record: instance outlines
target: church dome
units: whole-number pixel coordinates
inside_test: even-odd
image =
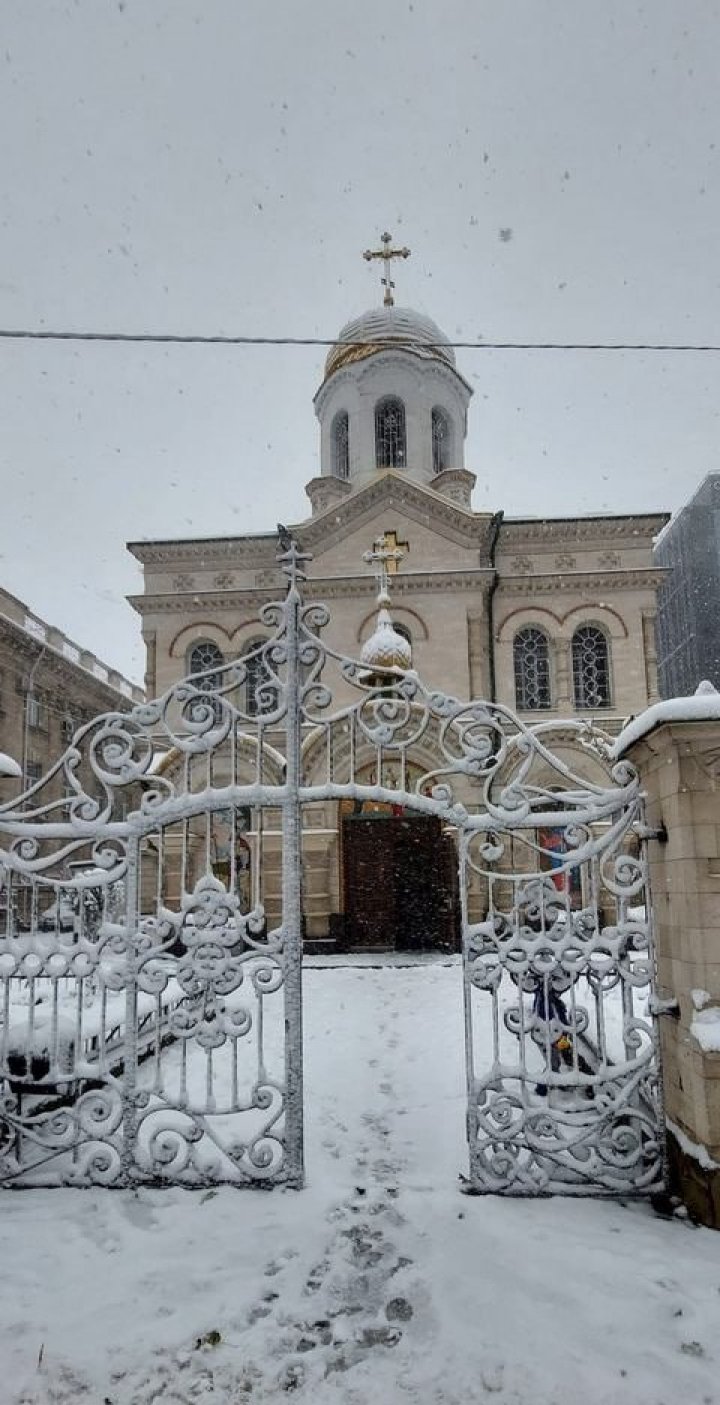
[[[404,670],[410,669],[412,652],[409,642],[395,630],[387,609],[381,608],[378,613],[377,623],[374,632],[366,641],[361,650],[361,662],[370,669],[398,668]]]
[[[325,370],[326,378],[342,367],[393,347],[398,347],[423,357],[438,359],[454,369],[456,365],[454,352],[446,336],[432,319],[409,308],[383,305],[373,308],[344,325],[338,335],[339,344],[332,347],[326,359]]]

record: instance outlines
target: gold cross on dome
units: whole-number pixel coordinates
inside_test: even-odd
[[[364,553],[363,560],[377,567],[376,573],[378,580],[380,598],[388,595],[389,576],[398,572],[400,562],[409,549],[409,542],[399,542],[396,531],[385,533],[374,541],[373,549]]]
[[[381,237],[382,248],[378,250],[365,250],[363,254],[364,259],[368,261],[379,259],[383,260],[384,274],[381,279],[381,285],[385,288],[383,302],[385,306],[394,306],[393,290],[395,285],[389,275],[389,263],[394,258],[409,258],[411,251],[408,247],[392,249],[392,236],[386,231]]]

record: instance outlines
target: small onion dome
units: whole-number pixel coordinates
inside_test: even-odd
[[[427,358],[439,360],[455,368],[455,355],[447,337],[432,319],[414,310],[393,305],[376,307],[345,324],[338,334],[338,344],[332,347],[326,359],[325,370],[326,378],[342,367],[383,351],[396,348]]]
[[[411,647],[408,641],[395,630],[387,608],[381,608],[378,613],[376,628],[363,646],[361,652],[361,662],[370,669],[377,670],[391,668],[406,670],[411,667]]]

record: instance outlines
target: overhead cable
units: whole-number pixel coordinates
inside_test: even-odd
[[[376,349],[385,340],[379,336],[376,340],[305,337],[283,337],[213,334],[197,334],[28,329],[0,329],[0,340],[13,340],[201,345],[319,347],[325,348],[346,347]],[[511,351],[646,352],[677,353],[720,353],[720,344],[683,343],[623,342],[556,342],[465,340],[444,340],[440,343],[418,342],[411,338],[396,337],[388,341],[388,345],[419,347],[428,351],[449,349]]]

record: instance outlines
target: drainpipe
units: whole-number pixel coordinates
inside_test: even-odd
[[[487,595],[488,636],[489,701],[496,702],[496,680],[494,634],[494,598],[498,583],[498,574],[495,568],[495,554],[501,526],[505,514],[502,510],[494,514],[490,525],[489,548],[489,554],[490,564],[493,569],[493,577]]]
[[[45,654],[47,646],[43,644],[38,655],[26,676],[24,695],[24,715],[22,761],[22,790],[27,789],[27,765],[29,746],[29,706],[33,691],[34,679],[36,671]]]

